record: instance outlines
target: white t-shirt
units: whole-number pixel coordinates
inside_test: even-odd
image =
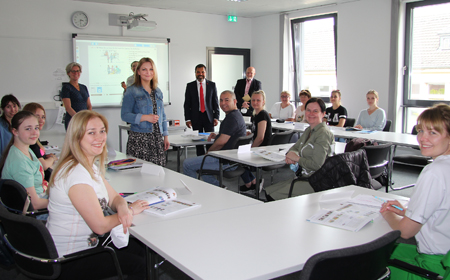
[[[415,235],[418,245],[418,252],[426,254],[440,254],[445,255],[450,249],[450,155],[443,155],[438,157],[430,164],[425,167],[421,173],[418,179],[405,214],[409,218],[421,224],[423,228]]]
[[[283,119],[294,118],[294,116],[295,108],[293,104],[289,104],[287,107],[283,108],[281,108],[281,102],[276,102],[272,107],[270,111],[271,117],[274,119]]]
[[[69,189],[73,186],[79,184],[87,184],[93,188],[99,200],[100,207],[105,210],[109,201],[109,197],[105,186],[99,173],[98,166],[94,165],[94,169],[96,181],[92,179],[88,172],[81,164],[77,164],[70,172],[66,178],[57,177],[53,185],[50,189],[49,202],[48,206],[49,216],[46,225],[54,240],[58,253],[60,257],[64,255],[69,254],[97,246],[98,240],[97,235],[91,230],[82,217],[73,205],[68,195]],[[60,174],[62,174],[65,168],[61,168]]]
[[[301,108],[301,106],[300,106],[296,109],[295,114],[295,121],[297,122],[306,123],[306,120],[305,115],[306,109],[302,111]]]

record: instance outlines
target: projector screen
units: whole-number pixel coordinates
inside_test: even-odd
[[[143,57],[150,57],[155,63],[158,74],[158,86],[164,94],[164,103],[170,103],[169,78],[169,45],[170,39],[162,38],[139,38],[84,35],[73,34],[73,40],[74,60],[82,65],[82,72],[78,83],[86,85],[89,91],[91,103],[95,107],[99,107],[120,106],[123,95],[122,81],[126,81],[128,77],[132,75],[131,64],[134,61],[138,61]]]

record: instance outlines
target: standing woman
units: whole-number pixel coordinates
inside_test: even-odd
[[[91,104],[88,90],[86,86],[78,83],[82,71],[82,67],[79,63],[73,62],[66,65],[66,72],[70,79],[69,83],[62,83],[61,96],[66,111],[65,118],[65,127],[66,131],[71,118],[78,112],[82,110],[92,110],[92,106]]]
[[[8,145],[12,137],[11,128],[11,121],[14,115],[18,112],[21,107],[19,102],[15,96],[11,94],[9,94],[2,97],[1,101],[0,106],[2,110],[2,114],[0,117],[0,157]]]
[[[271,121],[270,117],[268,113],[265,109],[265,94],[263,90],[258,90],[260,91],[253,92],[251,99],[251,104],[253,108],[253,115],[251,119],[252,123],[252,127],[253,139],[252,147],[267,146],[272,133]],[[241,176],[245,184],[239,187],[241,192],[252,190],[256,188],[256,179],[249,169],[245,169],[247,170]]]
[[[378,92],[374,90],[370,90],[366,95],[367,105],[368,103],[369,108],[361,111],[357,119],[355,127],[356,128],[368,130],[374,130],[381,131],[384,129],[386,122],[386,115],[384,110],[378,107],[378,103],[379,97]]]
[[[395,248],[391,258],[395,258],[432,271],[441,275],[445,275],[444,261],[448,267],[449,260],[444,260],[444,257],[450,249],[450,173],[450,106],[445,104],[439,104],[422,112],[418,118],[416,127],[418,132],[417,138],[422,155],[434,158],[433,162],[427,165],[420,174],[412,194],[407,208],[396,201],[389,201],[382,206],[380,211],[384,218],[389,224],[392,229],[401,231],[401,237],[406,239],[416,237],[417,245],[398,243]],[[425,279],[391,266],[391,279]]]
[[[35,144],[40,134],[38,121],[35,115],[28,111],[21,111],[14,115],[11,121],[11,130],[14,135],[5,151],[5,155],[0,162],[1,179],[11,179],[20,183],[26,190],[31,199],[31,203],[34,209],[39,209],[46,208],[48,204],[48,196],[46,193],[47,183],[44,179],[44,172],[43,167],[30,148],[30,146]],[[46,213],[43,219],[46,219]]]
[[[35,144],[31,145],[30,144],[30,148],[41,163],[46,173],[46,180],[49,180],[51,172],[51,168],[57,159],[57,157],[53,154],[45,154],[45,150],[41,143],[39,139],[38,139]],[[28,111],[33,113],[38,119],[39,127],[40,132],[45,124],[46,119],[46,115],[44,107],[40,104],[32,102],[25,105],[22,111]]]
[[[97,112],[86,110],[75,115],[69,125],[61,153],[61,159],[52,174],[50,182],[49,215],[46,225],[54,241],[59,257],[103,245],[104,238],[98,236],[106,234],[117,226],[122,225],[124,234],[132,224],[133,216],[148,208],[147,202],[139,200],[128,206],[126,201],[111,186],[106,180],[104,176],[107,153],[106,145],[108,126],[106,118]],[[114,276],[115,270],[110,267],[111,263],[104,262],[105,254],[98,254],[63,264],[61,279],[101,279]],[[127,247],[119,250],[112,244],[108,245],[115,250],[123,273],[128,275],[128,279],[145,279],[145,250],[135,239],[131,238]],[[109,215],[111,209],[115,214]]]
[[[282,102],[276,102],[272,107],[269,114],[271,118],[278,119],[283,119],[287,121],[293,121],[294,119],[294,115],[295,109],[294,105],[290,103],[290,99],[291,95],[288,91],[284,91],[280,93],[281,101]]]
[[[341,94],[339,90],[333,90],[331,93],[330,100],[332,104],[332,106],[327,108],[326,111],[324,122],[328,123],[328,125],[332,126],[343,127],[346,121],[347,115],[347,111],[345,107],[341,106]]]
[[[122,120],[131,124],[131,130],[128,138],[127,147],[127,154],[131,155],[144,160],[152,162],[158,165],[165,166],[166,162],[165,151],[169,148],[170,144],[168,138],[168,130],[163,101],[163,94],[158,87],[158,77],[155,64],[151,58],[143,58],[139,61],[135,75],[135,81],[133,85],[127,88],[123,101],[121,113]]]
[[[305,89],[306,90],[302,90],[299,94],[299,97],[302,104],[302,105],[297,108],[295,112],[295,117],[294,121],[303,123],[307,123],[305,116],[305,110],[306,110],[305,106],[308,100],[311,99],[311,94],[309,90]]]

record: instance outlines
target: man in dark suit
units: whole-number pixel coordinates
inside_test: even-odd
[[[187,127],[191,128],[200,132],[213,132],[215,127],[219,122],[219,113],[220,115],[216,86],[214,82],[206,80],[206,65],[200,64],[195,67],[195,72],[196,80],[187,84],[185,93],[184,112]],[[204,155],[205,153],[205,147],[201,145],[197,145],[197,156]]]
[[[236,95],[237,103],[237,108],[241,111],[242,115],[247,116],[251,116],[253,111],[250,100],[253,92],[256,91],[261,90],[262,88],[261,82],[255,79],[254,80],[255,72],[255,67],[248,67],[246,71],[246,78],[238,80],[235,87],[234,91]]]

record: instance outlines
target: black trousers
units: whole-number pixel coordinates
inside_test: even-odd
[[[198,133],[205,132],[213,132],[214,130],[214,124],[209,121],[206,111],[203,113],[199,112],[199,118],[196,120],[191,120],[192,124],[193,130],[197,130],[200,132]],[[206,152],[205,149],[205,145],[198,145],[196,146],[197,152],[197,156],[199,156],[204,155],[211,145],[206,145]]]

